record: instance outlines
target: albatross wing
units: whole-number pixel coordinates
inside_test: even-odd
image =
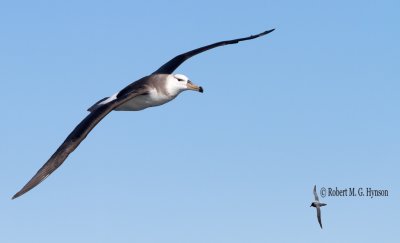
[[[66,159],[78,146],[86,137],[95,126],[109,113],[115,108],[120,105],[129,100],[148,91],[144,89],[139,89],[126,94],[123,96],[113,101],[98,107],[86,116],[75,128],[56,151],[50,158],[38,171],[24,187],[11,198],[14,199],[22,195],[30,190],[39,184],[44,180],[60,166]]]
[[[266,31],[256,35],[252,35],[248,37],[229,40],[219,42],[202,47],[195,49],[185,53],[179,55],[175,57],[166,63],[153,73],[154,74],[170,74],[177,68],[185,61],[193,56],[203,52],[217,47],[226,45],[240,43],[238,42],[254,39],[265,35],[275,30],[276,29],[273,29]]]

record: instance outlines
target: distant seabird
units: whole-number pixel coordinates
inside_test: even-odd
[[[232,44],[261,37],[275,30],[272,29],[252,36],[219,42],[186,52],[173,58],[150,75],[142,78],[132,83],[117,93],[109,97],[104,98],[100,100],[88,109],[90,112],[74,129],[51,157],[38,171],[24,187],[11,198],[14,199],[29,191],[43,181],[63,163],[69,154],[73,152],[95,126],[109,113],[113,110],[122,111],[139,111],[147,108],[164,104],[176,98],[182,91],[191,90],[203,93],[203,88],[191,82],[185,75],[171,73],[185,61],[193,56],[216,47]]]
[[[328,205],[324,203],[320,203],[319,200],[316,190],[316,186],[315,184],[313,191],[315,199],[314,203],[313,201],[310,207],[315,207],[317,211],[317,215],[318,221],[322,230],[323,226],[322,228],[321,214],[321,210],[320,207]]]

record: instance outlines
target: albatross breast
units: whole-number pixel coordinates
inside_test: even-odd
[[[136,97],[130,100],[115,108],[116,111],[137,111],[145,109],[150,107],[157,106],[164,104],[175,98],[158,92],[155,88],[153,88],[147,93]]]

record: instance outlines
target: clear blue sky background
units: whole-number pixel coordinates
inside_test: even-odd
[[[14,243],[21,242],[162,242],[169,243],[225,242],[229,243],[298,242],[397,242],[400,211],[399,148],[399,127],[400,1],[243,1],[205,1],[148,1],[140,3],[129,1],[3,1],[0,5],[0,69],[1,95],[0,242]],[[277,30],[263,38],[213,50],[192,58],[177,70],[205,88],[205,94],[187,92],[164,106],[137,112],[113,112],[101,122],[60,168],[38,187],[17,200],[9,199],[42,165],[86,114],[86,109],[99,99],[112,94],[131,82],[152,72],[175,55],[217,41],[255,34],[271,28]],[[314,183],[319,187],[369,187],[389,190],[389,198],[323,198],[328,205],[323,210],[323,231],[317,224],[315,209],[310,207]]]

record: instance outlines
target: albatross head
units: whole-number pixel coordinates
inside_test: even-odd
[[[189,78],[182,74],[174,74],[173,77],[173,86],[175,86],[179,91],[192,90],[197,91],[203,93],[203,88],[200,86],[198,86],[190,81]]]

